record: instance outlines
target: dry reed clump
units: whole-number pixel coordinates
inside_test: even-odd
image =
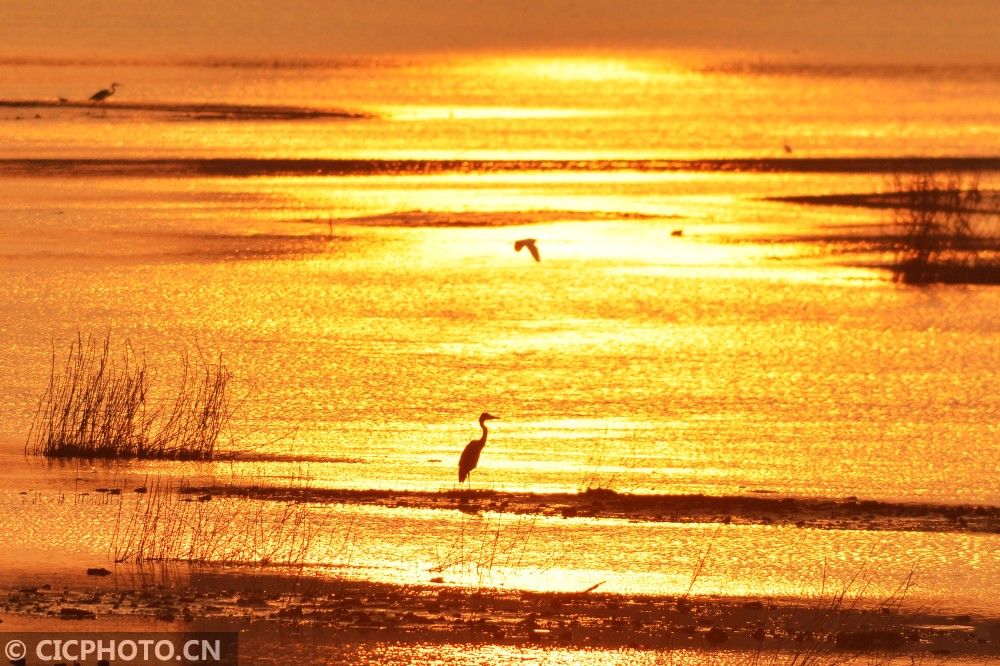
[[[243,500],[215,501],[208,497],[195,498],[166,482],[155,481],[143,494],[121,502],[111,545],[111,556],[116,563],[133,562],[137,564],[174,561],[195,564],[250,565],[259,566],[302,566],[313,549],[319,527],[312,518],[309,505],[297,502],[281,503]]]
[[[179,459],[191,460],[212,458],[222,435],[227,429],[235,407],[231,397],[230,385],[231,375],[220,355],[213,363],[200,356],[195,362],[186,353],[181,355],[179,384],[174,398],[157,401],[151,399],[151,374],[145,358],[126,341],[120,356],[112,354],[110,334],[101,340],[77,334],[61,366],[53,349],[49,382],[42,395],[27,438],[25,452],[49,457]]]
[[[894,225],[896,229],[895,258],[892,268],[898,281],[910,284],[953,283],[1000,283],[1000,247],[997,243],[997,230],[985,224],[991,217],[995,228],[996,215],[982,209],[983,195],[976,180],[958,174],[940,175],[930,171],[893,177]]]

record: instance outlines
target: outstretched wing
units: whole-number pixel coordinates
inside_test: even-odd
[[[535,243],[530,242],[527,247],[536,262],[540,262],[540,255]]]
[[[526,246],[535,260],[536,261],[540,261],[540,255],[536,245],[536,239],[529,238],[527,239],[523,239],[516,241],[514,246],[516,251],[519,251]]]

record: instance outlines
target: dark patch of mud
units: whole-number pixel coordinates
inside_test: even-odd
[[[1000,655],[1000,619],[907,611],[894,603],[857,604],[834,598],[815,602],[761,598],[734,598],[613,595],[590,590],[570,594],[457,588],[439,584],[406,586],[308,577],[207,571],[193,573],[182,582],[140,581],[122,576],[101,585],[57,589],[45,584],[2,589],[4,630],[98,631],[106,627],[185,632],[227,630],[240,632],[240,663],[262,663],[271,655],[280,655],[289,664],[292,656],[306,652],[321,655],[332,646],[391,642],[400,644],[533,646],[543,648],[743,650],[766,652],[792,651],[815,658],[876,654],[918,658],[937,655],[986,657]]]

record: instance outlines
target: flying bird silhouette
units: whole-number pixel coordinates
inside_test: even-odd
[[[477,467],[481,452],[486,443],[488,432],[485,421],[499,418],[484,411],[479,418],[479,423],[483,433],[481,438],[470,441],[464,449],[460,457],[458,469],[458,477],[460,483],[464,482],[473,469]]]
[[[113,95],[117,87],[122,85],[116,82],[115,82],[111,84],[110,89],[102,89],[93,94],[89,99],[93,102],[102,102]]]
[[[536,239],[530,238],[517,240],[514,245],[515,250],[519,252],[522,248],[527,247],[536,262],[540,262],[540,255],[536,245]]]

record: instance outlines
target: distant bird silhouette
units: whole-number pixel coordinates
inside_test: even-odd
[[[536,245],[536,239],[530,238],[517,240],[514,245],[515,250],[519,252],[522,248],[527,247],[536,262],[540,262],[540,255]]]
[[[782,145],[786,154],[791,154],[793,151],[792,147],[787,142]]]
[[[485,421],[499,418],[484,411],[479,418],[479,423],[482,429],[483,433],[481,438],[469,442],[464,449],[460,457],[458,469],[458,477],[460,483],[464,482],[473,469],[477,467],[481,452],[486,443],[488,432]]]
[[[115,91],[121,84],[115,82],[111,84],[110,89],[102,89],[92,95],[89,99],[93,102],[102,102],[113,95]]]
[[[683,236],[683,229],[679,228],[672,230],[671,235],[673,237],[679,237]]]

